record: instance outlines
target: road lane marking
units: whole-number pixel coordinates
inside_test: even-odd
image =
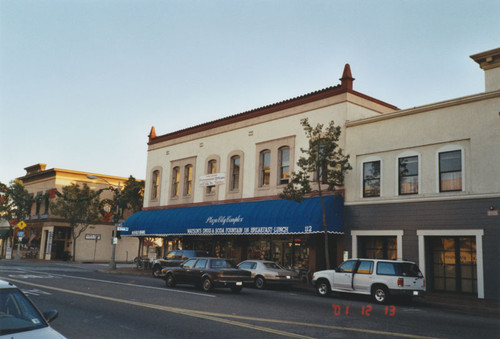
[[[233,320],[210,316],[209,314],[198,314],[186,309],[157,305],[134,301],[127,300],[104,296],[96,295],[84,292],[70,290],[49,286],[41,285],[24,281],[13,279],[11,281],[32,286],[54,290],[60,292],[78,295],[81,296],[109,301],[137,306],[169,312],[214,321],[236,326],[247,328],[294,338],[313,338],[311,337],[302,335],[264,327],[240,322]],[[6,278],[0,277],[1,280]]]
[[[62,274],[58,274],[39,271],[36,271],[37,273],[48,274],[58,278],[61,277],[77,279],[91,281],[113,284],[132,287],[136,287],[148,289],[158,290],[166,292],[170,292],[188,294],[200,296],[207,297],[215,298],[216,296],[212,294],[192,292],[175,289],[170,289],[151,286],[133,284],[129,283],[116,282],[108,280],[97,279],[81,277]],[[9,277],[14,277],[19,276],[21,279],[22,274],[17,275],[9,275]],[[35,276],[26,275],[26,279],[29,278],[35,278]],[[31,272],[28,270],[22,270],[25,272]]]
[[[436,339],[432,337],[416,335],[404,333],[365,329],[353,328],[339,326],[316,324],[274,319],[267,319],[210,312],[185,309],[133,301],[111,297],[96,295],[84,292],[65,289],[56,287],[37,284],[20,280],[10,279],[18,283],[57,291],[71,294],[120,303],[153,309],[205,319],[251,329],[290,337],[301,338],[312,338],[307,336],[260,326],[240,322],[232,319],[263,322],[284,324],[309,327],[360,333],[390,336],[396,336],[405,338],[426,339]],[[0,279],[4,279],[0,275]]]

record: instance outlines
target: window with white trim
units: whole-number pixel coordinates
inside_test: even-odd
[[[455,151],[439,152],[439,192],[462,191],[462,150],[453,150]]]
[[[380,195],[381,182],[380,165],[380,160],[368,162],[363,163],[363,197],[379,197]]]
[[[399,191],[398,190],[399,195],[418,194],[419,178],[419,171],[418,156],[410,156],[406,157],[402,157],[398,159]]]

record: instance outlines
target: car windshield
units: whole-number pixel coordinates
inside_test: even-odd
[[[398,270],[397,275],[401,276],[416,277],[421,277],[423,276],[417,265],[413,263],[403,263],[396,265]]]
[[[14,333],[32,330],[48,326],[46,322],[40,314],[27,298],[16,288],[0,289],[0,335],[4,335]]]
[[[213,268],[236,268],[236,265],[231,260],[219,259],[214,259],[216,260],[212,260],[210,265],[212,269]]]

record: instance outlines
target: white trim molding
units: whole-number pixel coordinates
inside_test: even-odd
[[[351,231],[352,243],[352,257],[356,258],[359,257],[358,251],[358,247],[357,245],[359,236],[397,236],[397,258],[402,260],[403,256],[403,252],[402,239],[404,232],[403,230],[357,230],[355,231]]]
[[[419,261],[420,269],[424,272],[426,272],[425,261],[425,236],[475,236],[476,240],[477,275],[477,297],[480,299],[484,299],[484,278],[483,255],[483,251],[482,238],[484,234],[484,229],[464,229],[442,230],[417,230],[418,241]]]

